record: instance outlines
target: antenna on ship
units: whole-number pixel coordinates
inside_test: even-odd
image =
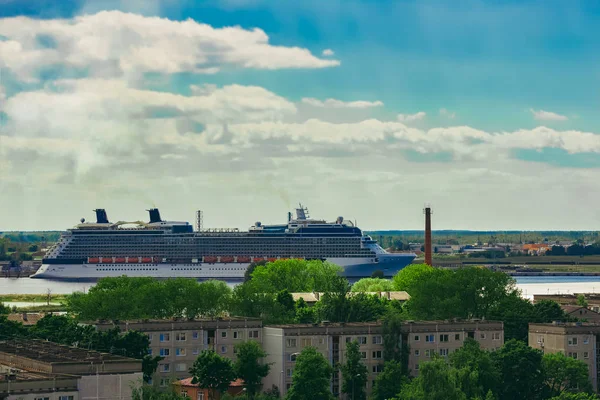
[[[197,210],[196,213],[196,231],[200,232],[203,228],[203,211],[201,210]]]

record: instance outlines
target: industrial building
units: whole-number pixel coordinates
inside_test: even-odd
[[[142,384],[143,379],[142,362],[139,360],[67,346],[40,340],[12,339],[0,342],[0,400],[97,400],[104,399],[127,400],[132,398],[132,387]]]

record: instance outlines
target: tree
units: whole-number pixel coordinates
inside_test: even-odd
[[[500,372],[493,360],[490,352],[481,349],[479,342],[471,338],[467,338],[462,347],[450,355],[450,365],[457,370],[457,377],[459,386],[468,398],[482,398],[489,393],[496,393],[502,380]]]
[[[386,362],[391,361],[397,361],[402,367],[403,375],[408,375],[408,365],[409,349],[402,331],[403,316],[396,311],[390,310],[383,318],[382,336],[384,349],[383,355]]]
[[[267,293],[276,293],[285,289],[292,293],[297,292],[324,292],[333,279],[342,271],[340,267],[330,263],[316,260],[306,261],[308,260],[289,259],[271,262],[263,266],[257,266],[251,276],[251,281],[260,292]]]
[[[250,263],[247,268],[244,275],[244,282],[249,282],[252,278],[252,274],[257,266],[263,266],[267,264],[267,260],[261,260],[263,261],[254,262]]]
[[[372,292],[393,291],[394,289],[392,281],[387,279],[373,278],[363,278],[358,281],[352,285],[351,292]]]
[[[493,358],[499,370],[503,377],[503,384],[500,386],[498,394],[500,399],[529,400],[533,400],[542,398],[543,387],[542,356],[542,352],[528,346],[523,341],[511,340],[504,344],[500,349],[493,353]]]
[[[203,350],[200,354],[189,371],[193,378],[191,383],[197,384],[202,388],[209,390],[209,400],[215,399],[215,393],[223,393],[228,389],[231,382],[235,380],[236,376],[231,360],[223,357],[210,350]]]
[[[7,305],[6,307],[1,301],[0,304],[0,315],[4,315],[9,314],[11,310],[10,309]]]
[[[561,394],[550,399],[551,400],[600,400],[600,397],[594,394],[584,393],[578,393],[562,392]]]
[[[248,396],[251,400],[259,392],[262,386],[262,379],[268,375],[270,368],[270,364],[263,364],[262,359],[268,355],[261,347],[259,343],[255,341],[247,341],[240,344],[236,345],[237,357],[234,366],[234,370],[238,378],[240,378],[244,381]]]
[[[407,376],[405,374],[405,369],[400,362],[395,361],[386,361],[382,372],[378,374],[375,380],[373,390],[371,396],[372,400],[384,400],[391,399],[398,395],[401,391],[403,386],[409,383]]]
[[[323,400],[333,400],[334,398],[330,390],[330,381],[332,376],[333,370],[324,356],[313,347],[305,347],[296,359],[296,364],[293,373],[293,383],[285,398],[287,400],[312,400],[316,399]]]
[[[132,400],[185,400],[190,398],[186,397],[177,393],[173,390],[166,391],[162,391],[158,389],[153,386],[145,385],[140,385],[132,388]]]
[[[318,303],[315,306],[317,312],[320,320],[326,320],[334,322],[348,322],[349,314],[349,308],[350,302],[348,296],[350,292],[350,286],[348,281],[344,278],[340,276],[335,276],[330,280],[325,288],[325,292]]]
[[[558,396],[563,392],[592,392],[592,387],[588,375],[588,366],[582,361],[568,357],[561,353],[549,353],[543,355],[542,362],[542,367],[545,384],[547,388],[548,397]]]
[[[426,264],[411,264],[401,270],[392,278],[394,289],[400,291],[407,291],[410,295],[412,287],[415,283],[420,281],[423,277],[436,270],[430,266]]]
[[[313,323],[315,320],[315,316],[314,309],[308,306],[302,297],[295,303],[296,312],[295,321],[297,323]]]
[[[348,394],[352,400],[356,399],[361,400],[365,400],[366,396],[365,389],[367,381],[368,375],[367,367],[361,362],[361,355],[359,349],[360,347],[357,341],[353,341],[346,344],[346,362],[341,368],[343,381],[342,386],[342,392]]]
[[[577,303],[579,306],[586,307],[587,309],[588,305],[588,301],[586,299],[584,294],[578,294],[577,297]]]
[[[455,372],[443,358],[435,358],[431,361],[420,364],[420,369],[419,376],[403,387],[400,394],[401,400],[467,400],[466,396],[460,389]]]
[[[376,278],[383,279],[385,277],[384,272],[384,271],[378,269],[378,270],[373,271],[371,278]]]

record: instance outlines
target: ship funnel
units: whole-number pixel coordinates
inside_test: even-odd
[[[105,223],[109,223],[105,209],[97,209],[93,211],[96,213],[96,220],[98,224]]]
[[[156,208],[154,208],[146,211],[150,212],[149,213],[150,219],[150,223],[162,222],[159,210]]]

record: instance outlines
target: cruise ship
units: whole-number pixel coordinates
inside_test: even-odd
[[[109,222],[105,209],[96,209],[96,222],[87,222],[82,218],[81,223],[63,233],[57,243],[47,251],[40,268],[31,278],[74,280],[96,280],[101,278],[121,276],[167,278],[182,277],[200,279],[234,280],[243,278],[249,264],[253,262],[283,259],[299,259],[328,261],[342,267],[344,276],[351,278],[370,277],[374,271],[381,270],[388,278],[412,262],[416,255],[411,253],[388,253],[374,240],[363,232],[351,222],[339,217],[333,222],[311,219],[306,208],[300,205],[294,219],[289,212],[287,224],[267,225],[257,222],[245,232],[234,229],[218,229],[196,230],[187,222],[163,221],[157,208],[149,209],[149,222]]]

